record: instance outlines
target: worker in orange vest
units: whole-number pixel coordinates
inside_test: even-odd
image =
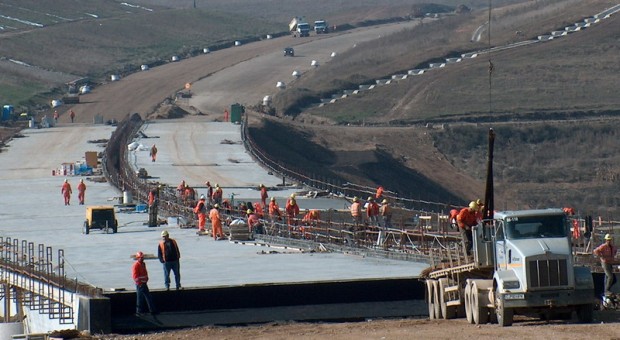
[[[78,191],[78,197],[79,203],[80,205],[84,205],[85,196],[86,186],[83,180],[84,179],[80,179],[80,182],[77,187]]]
[[[379,206],[375,201],[373,197],[369,196],[366,205],[366,213],[369,224],[378,225]]]
[[[224,239],[224,237],[222,229],[222,219],[218,209],[219,209],[219,204],[215,204],[213,208],[211,209],[209,213],[209,217],[211,221],[212,227],[212,233],[215,240],[220,240]]]
[[[207,211],[206,202],[206,197],[202,194],[194,209],[194,213],[197,215],[198,219],[198,224],[199,232],[205,232],[206,216]]]
[[[65,205],[70,205],[70,197],[72,193],[72,189],[70,184],[67,179],[65,179],[61,189],[61,192],[64,198],[64,201]]]
[[[212,195],[212,199],[214,204],[221,204],[222,202],[223,195],[223,191],[221,187],[216,182],[215,188]]]
[[[158,259],[163,264],[165,285],[167,291],[169,290],[170,284],[170,270],[174,273],[176,288],[178,290],[182,289],[180,281],[181,278],[180,273],[180,267],[179,262],[181,256],[177,241],[169,237],[169,232],[165,230],[161,232],[162,239],[159,244],[158,251]]]

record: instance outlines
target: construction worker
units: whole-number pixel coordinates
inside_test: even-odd
[[[219,204],[215,204],[213,208],[211,209],[209,213],[209,217],[211,221],[214,240],[219,240],[224,239],[224,237],[222,229],[222,218],[219,212]]]
[[[256,234],[263,234],[263,226],[258,216],[255,212],[250,209],[249,208],[246,212],[247,216],[247,220],[248,228],[250,232],[254,232]]]
[[[381,199],[383,195],[384,189],[382,186],[379,186],[376,191],[375,198],[377,200]]]
[[[70,184],[67,179],[65,179],[62,186],[61,190],[61,194],[62,194],[64,198],[64,202],[66,206],[70,205],[70,197],[72,193],[72,189]]]
[[[145,301],[148,307],[150,313],[154,315],[157,314],[154,303],[147,284],[149,279],[146,265],[144,262],[144,252],[138,251],[135,256],[136,261],[134,263],[132,267],[132,277],[136,286],[136,316],[141,316],[144,312],[143,300]]]
[[[451,209],[450,212],[449,217],[449,221],[451,229],[456,229],[458,228],[457,217],[459,213],[459,210],[455,209]]]
[[[85,196],[86,186],[82,178],[80,181],[77,187],[78,191],[78,195],[79,205],[84,205]]]
[[[366,214],[369,224],[374,225],[378,225],[379,206],[375,201],[373,197],[369,196],[365,207],[366,209]]]
[[[478,207],[476,214],[477,216],[477,221],[480,222],[484,219],[484,202],[480,199],[478,199],[475,201]]]
[[[358,197],[354,197],[350,209],[350,211],[352,218],[354,224],[358,225],[362,223],[362,209],[361,204],[359,201]]]
[[[457,222],[462,239],[464,249],[467,256],[471,255],[472,245],[472,227],[478,224],[477,217],[478,206],[475,201],[471,201],[468,207],[462,209],[457,216]]]
[[[297,225],[297,216],[299,213],[299,207],[296,202],[295,195],[296,194],[291,194],[291,195],[287,202],[285,209],[287,216],[287,222],[289,226],[290,227],[294,225]]]
[[[155,163],[158,150],[155,144],[154,143],[150,150],[150,155],[153,163],[154,161]]]
[[[258,218],[263,219],[264,217],[264,213],[263,206],[261,202],[255,202],[253,205],[253,210],[255,214],[256,214]]]
[[[193,204],[193,202],[195,199],[195,190],[191,187],[189,185],[185,184],[184,195],[184,199],[186,204]]]
[[[158,212],[159,194],[159,190],[161,185],[155,187],[149,192],[148,203],[149,212],[149,216],[148,227],[158,227]]]
[[[280,209],[276,201],[275,197],[271,197],[268,211],[271,222],[276,221],[276,217],[279,222],[281,219],[281,214]]]
[[[302,220],[303,225],[300,231],[303,237],[307,239],[311,238],[312,229],[318,226],[320,219],[320,211],[315,209],[310,210],[306,208],[305,214]]]
[[[210,205],[213,204],[212,198],[213,192],[213,188],[208,180],[205,184],[207,187],[207,192],[206,196],[209,202],[208,202]]]
[[[261,201],[263,208],[266,208],[267,206],[266,201],[268,197],[268,195],[267,188],[263,185],[265,184],[260,184],[259,188],[260,188]]]
[[[174,273],[176,287],[176,291],[182,289],[180,281],[181,278],[180,273],[180,266],[179,261],[181,256],[179,248],[176,241],[169,237],[169,232],[165,229],[161,234],[162,238],[158,247],[158,259],[163,264],[164,276],[164,281],[166,290],[170,290],[170,270]]]
[[[599,257],[605,274],[605,295],[609,295],[611,292],[611,287],[616,283],[616,279],[613,270],[613,266],[616,262],[615,257],[617,251],[617,247],[613,243],[613,237],[609,234],[604,235],[604,243],[599,246],[593,250],[593,254]]]
[[[55,110],[53,114],[54,124],[55,125],[56,125],[59,117],[59,114],[57,110]]]
[[[392,227],[391,223],[392,215],[392,210],[388,203],[387,199],[383,199],[382,204],[380,208],[380,213],[383,219],[383,225],[385,229],[390,228]]]
[[[205,195],[201,195],[201,196],[194,209],[194,213],[197,215],[198,219],[198,223],[199,233],[205,232],[206,217],[207,211],[206,203],[206,199]]]
[[[214,204],[222,204],[223,192],[222,188],[220,188],[219,184],[216,183],[215,188],[212,195],[212,199]]]
[[[177,188],[177,191],[179,198],[183,199],[184,195],[185,188],[186,184],[185,180],[182,180],[182,181]]]
[[[71,108],[70,112],[69,117],[70,115],[71,123],[74,123],[75,113]]]

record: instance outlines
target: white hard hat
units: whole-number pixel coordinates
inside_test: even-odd
[[[203,193],[200,197],[201,200],[205,200],[206,198],[204,194]]]

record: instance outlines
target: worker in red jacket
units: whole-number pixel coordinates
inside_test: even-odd
[[[78,197],[79,203],[80,205],[84,205],[85,197],[86,186],[82,178],[81,180],[80,178],[80,182],[77,187],[78,191]]]
[[[268,209],[270,219],[272,222],[276,220],[281,220],[281,214],[279,206],[276,201],[275,197],[271,197],[269,207],[269,211]]]
[[[374,226],[378,225],[379,206],[375,201],[373,197],[369,196],[366,205],[366,213],[369,224],[376,225]]]
[[[462,238],[463,246],[467,255],[471,255],[472,245],[472,227],[478,224],[478,206],[475,201],[471,201],[468,207],[462,209],[457,216],[457,222],[459,229]]]
[[[289,226],[290,227],[294,225],[297,225],[297,216],[299,213],[299,207],[296,202],[294,194],[292,194],[287,203],[285,210],[287,214],[287,222]]]
[[[67,179],[65,179],[62,186],[61,191],[62,194],[64,198],[64,201],[65,205],[70,205],[70,197],[72,193],[72,189],[70,184]]]
[[[132,277],[136,286],[136,315],[141,316],[144,312],[143,302],[145,301],[151,314],[157,314],[147,283],[149,279],[146,265],[144,262],[144,254],[140,251],[138,251],[135,256],[136,261],[134,263],[132,267]]]

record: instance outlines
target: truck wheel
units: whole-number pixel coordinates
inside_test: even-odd
[[[426,280],[426,289],[427,287],[426,294],[426,298],[428,306],[429,318],[431,320],[435,319],[435,309],[433,301],[434,303],[433,285],[432,280],[428,279],[430,280]]]
[[[471,286],[468,282],[465,287],[464,300],[465,312],[466,318],[468,323],[472,324],[474,323],[472,314],[471,303]]]
[[[89,234],[89,230],[88,221],[85,221],[84,223],[83,230],[83,234]]]
[[[472,316],[476,325],[484,324],[488,323],[489,319],[489,308],[482,305],[482,303],[477,285],[474,282],[471,287],[471,302]]]
[[[592,304],[585,304],[587,305],[582,305],[578,307],[577,312],[577,318],[580,323],[591,323],[593,320],[593,310],[594,308]]]
[[[442,315],[442,310],[440,300],[439,287],[439,283],[437,280],[433,280],[433,292],[434,300],[433,298],[434,303],[434,307],[435,311],[434,310],[435,318],[440,320],[443,316]]]
[[[496,298],[496,303],[495,314],[497,319],[497,323],[502,327],[507,327],[513,325],[514,310],[509,308],[504,308],[503,302],[498,298]]]
[[[441,307],[441,314],[444,319],[454,319],[456,316],[456,307],[452,306],[447,306],[446,302],[450,299],[446,295],[445,289],[448,285],[448,279],[444,278],[439,279],[439,303]]]

